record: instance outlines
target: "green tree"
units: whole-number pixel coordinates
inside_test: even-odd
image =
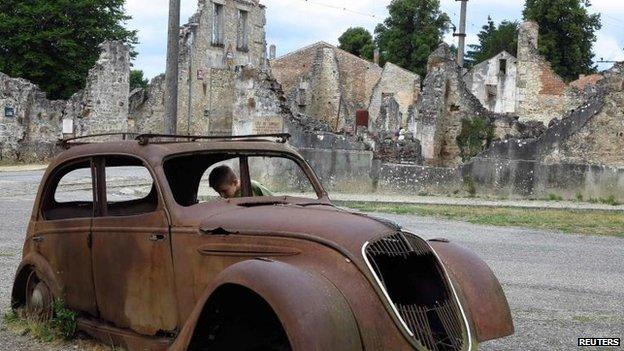
[[[25,78],[39,85],[52,99],[67,98],[84,86],[88,71],[98,59],[100,51],[98,45],[106,40],[120,40],[130,45],[137,44],[136,32],[125,29],[123,25],[129,18],[123,11],[124,0],[3,0],[0,3],[0,71],[12,76]]]
[[[448,16],[440,11],[439,0],[392,0],[388,7],[389,16],[383,23],[378,25],[375,30],[377,44],[383,61],[388,61],[414,72],[422,76],[426,75],[426,66],[429,55],[437,48],[442,41],[443,35],[448,31],[450,21]]]
[[[145,89],[148,87],[148,83],[149,83],[148,79],[144,78],[144,72],[141,70],[131,70],[130,73],[129,83],[130,85],[130,91],[134,91],[132,90],[139,88]]]
[[[339,48],[355,55],[370,60],[374,59],[373,58],[374,47],[372,34],[366,29],[362,27],[353,27],[346,30],[339,38]]]
[[[526,0],[525,7],[523,13],[524,19],[537,22],[540,26],[539,45],[539,51],[551,63],[554,70],[563,78],[568,81],[574,80],[581,74],[588,74],[596,72],[596,67],[593,62],[592,46],[596,39],[595,32],[601,28],[600,14],[589,14],[587,9],[591,4],[589,0]]]
[[[484,61],[498,54],[504,50],[515,56],[517,53],[518,22],[503,21],[497,26],[488,16],[488,22],[478,34],[479,44],[468,45],[469,49],[466,55],[467,63],[473,65]]]

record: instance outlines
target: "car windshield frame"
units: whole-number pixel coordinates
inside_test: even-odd
[[[204,150],[200,151],[187,152],[169,155],[162,159],[162,167],[164,175],[164,180],[169,188],[169,191],[176,205],[183,207],[191,207],[202,204],[204,202],[199,202],[188,205],[179,202],[175,195],[174,187],[171,184],[167,169],[167,163],[176,159],[196,155],[221,155],[225,157],[222,161],[218,161],[210,164],[202,171],[202,175],[214,164],[224,161],[238,158],[240,159],[254,157],[270,157],[288,159],[294,162],[304,174],[315,193],[317,197],[316,199],[302,198],[303,199],[315,201],[327,199],[328,195],[316,174],[310,165],[301,157],[295,154],[280,151],[260,150]],[[252,202],[261,201],[258,199],[268,199],[276,197],[263,197],[244,196],[236,198],[237,201],[245,201],[252,200]],[[241,178],[249,178],[249,172],[248,168],[244,174],[240,174]],[[248,186],[250,179],[245,180],[241,179],[243,186]],[[291,198],[299,199],[299,197],[293,196]]]

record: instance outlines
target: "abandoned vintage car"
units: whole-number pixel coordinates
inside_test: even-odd
[[[57,299],[79,314],[78,327],[103,342],[137,350],[477,350],[477,343],[513,334],[513,326],[508,303],[499,283],[488,266],[473,253],[443,239],[427,241],[389,221],[334,206],[309,165],[288,142],[288,134],[243,137],[193,137],[142,135],[133,140],[86,143],[80,140],[65,141],[69,148],[52,161],[43,177],[35,202],[13,288],[13,307],[32,317],[50,318],[52,302]],[[210,171],[226,164],[239,177],[239,196],[223,199],[209,188]],[[272,192],[252,197],[254,183],[261,183]]]

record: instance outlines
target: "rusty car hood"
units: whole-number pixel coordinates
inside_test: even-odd
[[[330,244],[336,245],[353,253],[359,252],[364,243],[374,238],[398,231],[400,227],[395,223],[387,220],[332,206],[316,206],[280,205],[268,206],[250,207],[236,206],[222,212],[210,216],[201,221],[200,230],[208,234],[253,234],[280,235],[306,238]]]

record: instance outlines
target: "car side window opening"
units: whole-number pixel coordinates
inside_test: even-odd
[[[52,180],[48,187],[47,192],[42,201],[42,215],[45,220],[56,220],[78,218],[88,218],[93,216],[94,206],[93,183],[91,165],[91,160],[89,159],[69,164],[61,169],[54,175],[52,175]]]
[[[158,206],[158,196],[156,187],[152,176],[148,169],[143,165],[142,161],[129,157],[122,156],[118,157],[107,157],[104,162],[105,168],[106,200],[106,216],[128,216],[154,212]]]
[[[164,163],[164,170],[172,192],[177,203],[183,206],[191,206],[199,203],[213,201],[223,198],[234,197],[244,197],[245,193],[252,197],[271,196],[282,196],[286,195],[318,199],[318,197],[310,181],[305,173],[295,161],[288,158],[275,156],[240,156],[229,154],[202,154],[198,155],[179,156],[168,160]],[[249,190],[244,190],[247,185]]]

